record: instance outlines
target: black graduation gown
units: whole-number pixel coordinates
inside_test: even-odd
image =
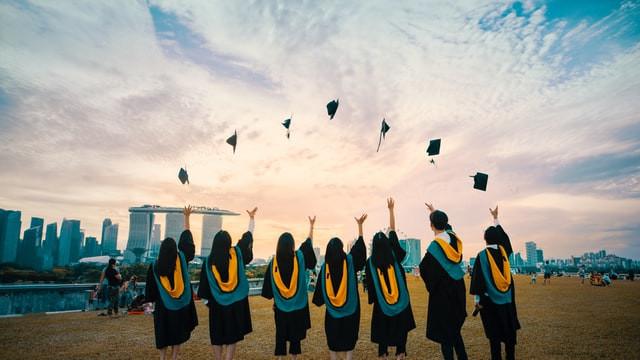
[[[359,300],[354,314],[341,318],[335,318],[330,315],[329,311],[325,311],[325,332],[329,349],[336,352],[350,351],[354,349],[359,336],[360,312]],[[359,237],[352,247],[350,251],[353,260],[354,270],[356,273],[362,269],[365,264],[366,258],[366,248],[363,237]],[[325,285],[323,277],[318,277],[313,297],[313,303],[319,307],[325,304],[322,290]],[[330,274],[334,291],[337,292],[342,278],[342,263],[334,269],[330,266]],[[356,291],[358,287],[356,283]],[[357,280],[357,273],[355,277]]]
[[[181,344],[189,340],[191,333],[198,324],[198,320],[195,305],[192,298],[189,305],[177,311],[169,310],[163,305],[156,282],[154,278],[153,265],[148,268],[145,292],[146,302],[155,302],[154,317],[154,324],[156,348],[160,349],[169,346]],[[187,262],[193,260],[195,248],[190,230],[186,230],[182,233],[178,248],[185,254]],[[173,285],[173,278],[169,277],[172,287]]]
[[[306,331],[311,328],[310,314],[308,305],[299,310],[288,312],[281,311],[274,304],[273,308],[276,328],[276,336],[287,341],[299,341],[306,338]],[[302,252],[304,257],[306,269],[310,270],[315,268],[317,260],[313,251],[312,240],[308,238],[306,241],[301,244],[299,248]],[[263,286],[261,295],[268,299],[273,299],[273,291],[271,281],[271,275],[270,271],[266,271],[263,282]],[[292,274],[292,264],[290,267],[279,263],[280,274],[285,285],[289,286]],[[300,276],[304,274],[299,273]]]
[[[251,316],[248,297],[244,299],[227,306],[219,305],[211,293],[208,277],[205,272],[206,268],[206,262],[204,260],[200,277],[200,285],[198,291],[198,296],[209,301],[207,305],[209,309],[209,329],[211,345],[228,345],[233,344],[244,339],[244,335],[249,334],[252,330]],[[245,265],[250,263],[253,259],[252,246],[253,239],[251,232],[246,232],[238,243],[238,245],[242,253],[242,257]],[[222,281],[228,281],[228,271],[221,271],[220,276]]]
[[[452,344],[457,336],[460,332],[467,315],[466,308],[466,291],[464,279],[457,280],[453,280],[431,253],[427,252],[420,263],[420,275],[424,282],[429,295],[426,332],[426,337],[431,340],[439,343]],[[457,244],[454,234],[450,234],[452,240],[452,247],[457,250]]]
[[[416,326],[410,302],[402,312],[395,316],[391,317],[384,314],[380,308],[378,303],[372,275],[368,263],[365,267],[368,300],[368,304],[373,304],[373,308],[371,324],[371,341],[375,343],[390,346],[394,346],[403,345],[406,341],[408,332],[416,328]],[[389,238],[391,247],[397,261],[402,269],[401,263],[406,255],[406,251],[400,246],[397,235],[395,231],[389,231]],[[402,281],[406,282],[406,276],[403,270],[401,273]],[[384,281],[388,284],[388,279],[384,271]]]
[[[517,340],[516,331],[521,328],[517,315],[515,296],[515,289],[512,281],[511,287],[512,297],[512,302],[508,304],[494,304],[489,297],[485,295],[486,289],[486,283],[482,272],[481,263],[476,256],[470,287],[470,294],[480,296],[480,305],[483,307],[480,313],[485,333],[488,339],[509,343],[516,344]],[[509,238],[500,225],[498,225],[498,245],[503,246],[508,257],[513,252]],[[502,255],[499,249],[488,248],[490,253],[499,269],[502,271],[503,267]]]

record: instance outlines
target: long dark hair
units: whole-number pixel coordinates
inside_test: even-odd
[[[292,262],[294,255],[294,250],[295,242],[293,237],[291,233],[285,232],[279,237],[276,252],[276,256],[278,264],[288,264]]]
[[[346,257],[343,247],[343,243],[340,238],[334,237],[329,242],[327,245],[325,255],[325,261],[331,268],[335,265],[342,266],[343,261]]]
[[[228,232],[224,230],[219,230],[216,234],[214,238],[209,258],[210,263],[216,266],[217,270],[220,272],[227,272],[228,268],[229,260],[229,251],[232,242],[231,237]]]
[[[499,236],[497,227],[491,226],[486,229],[484,234],[484,238],[487,244],[491,245],[498,244]]]
[[[157,269],[158,275],[163,276],[172,276],[175,269],[176,261],[176,257],[178,253],[177,244],[173,238],[168,237],[163,240],[161,244],[157,261]]]
[[[379,232],[374,235],[372,243],[372,247],[371,258],[374,266],[381,269],[386,269],[393,264],[393,259],[394,261],[392,250],[389,239],[387,237],[383,232]]]

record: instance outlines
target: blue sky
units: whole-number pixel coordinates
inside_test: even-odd
[[[288,229],[300,240],[306,233],[305,215],[318,215],[318,246],[323,247],[332,235],[351,240],[357,231],[352,216],[368,211],[367,236],[386,225],[384,198],[394,195],[398,204],[398,225],[404,234],[428,240],[424,200],[445,210],[467,244],[465,257],[473,256],[482,246],[482,229],[489,224],[488,207],[500,203],[504,224],[521,251],[525,241],[537,241],[549,256],[565,257],[600,248],[640,259],[638,220],[640,213],[640,106],[640,4],[636,1],[556,1],[550,2],[438,1],[390,6],[385,2],[257,2],[179,1],[61,3],[1,1],[0,5],[0,207],[23,209],[25,216],[44,216],[47,222],[67,217],[81,219],[88,234],[96,235],[103,217],[108,216],[121,223],[120,247],[127,243],[128,207],[150,202],[173,206],[193,203],[242,210],[258,204],[260,213],[256,247],[259,257],[272,253],[278,233]],[[437,169],[428,163],[424,151],[429,138],[444,139]],[[467,176],[478,171],[490,173],[489,192],[473,191]],[[335,119],[328,121],[324,106],[328,100],[340,97],[340,108]],[[382,117],[392,126],[379,153],[375,152]],[[193,182],[186,188],[176,181],[177,169],[185,164]],[[241,138],[235,156],[223,141],[236,130]],[[245,225],[244,218],[231,218],[224,225],[238,235]],[[290,141],[279,123],[293,113]]]

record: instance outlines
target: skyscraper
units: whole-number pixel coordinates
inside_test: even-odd
[[[51,269],[56,262],[57,257],[58,245],[57,227],[57,223],[54,222],[47,225],[46,229],[45,238],[42,255],[43,259],[43,264],[41,268],[46,270]]]
[[[61,226],[61,230],[58,245],[58,256],[56,264],[60,266],[66,266],[72,262],[77,261],[80,253],[81,242],[80,225],[80,220],[72,220],[64,219]]]
[[[402,263],[405,268],[412,268],[420,265],[421,257],[421,240],[413,238],[408,238],[399,240],[400,246],[408,253]]]
[[[161,225],[159,224],[154,224],[153,226],[151,238],[150,250],[148,254],[148,257],[154,259],[158,256],[161,242]]]
[[[44,227],[44,218],[32,217],[31,219],[30,228],[34,228],[39,227],[38,233],[36,239],[37,240],[36,247],[38,247],[42,246],[42,238]]]
[[[538,263],[543,263],[544,261],[544,257],[543,250],[541,249],[536,249],[536,255],[537,259],[536,259]]]
[[[19,236],[21,228],[21,211],[16,211],[6,210],[0,209],[0,263],[7,262],[15,262],[16,260],[19,242]]]
[[[16,263],[26,267],[37,268],[37,258],[38,246],[36,245],[38,242],[38,236],[41,231],[41,226],[35,226],[37,227],[32,227],[24,231],[23,239],[20,245],[19,250],[19,255]]]
[[[128,261],[139,261],[145,252],[149,250],[152,229],[154,222],[154,213],[132,213],[130,215],[130,220],[129,235],[126,249],[129,254],[125,254]],[[132,253],[134,257],[132,258]]]
[[[214,236],[222,229],[222,217],[218,215],[203,215],[203,225],[201,247],[201,256],[206,256],[210,254],[211,249]],[[179,221],[183,222],[183,218]]]
[[[527,266],[531,267],[535,266],[538,262],[537,258],[537,254],[536,243],[534,242],[526,242],[525,245],[526,254],[527,262]]]
[[[115,255],[117,252],[117,241],[119,225],[117,224],[111,224],[104,229],[104,236],[101,245],[102,255]]]
[[[112,225],[112,221],[110,218],[106,218],[103,220],[102,227],[100,242],[103,248],[104,248],[105,244],[105,233],[107,228]]]
[[[165,230],[164,238],[170,237],[177,241],[179,240],[181,234],[184,229],[184,219],[183,214],[177,213],[166,213]],[[203,224],[204,226],[204,219]]]
[[[85,245],[84,246],[83,257],[91,257],[100,255],[101,252],[96,237],[86,237]]]

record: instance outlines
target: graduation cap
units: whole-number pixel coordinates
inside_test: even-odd
[[[475,175],[471,176],[474,180],[474,189],[483,190],[481,191],[486,191],[488,179],[488,175],[483,173],[477,172]]]
[[[235,151],[237,143],[237,131],[234,131],[234,135],[233,135],[226,140],[227,143],[233,147],[233,153],[235,153]]]
[[[426,151],[429,157],[430,156],[438,155],[440,151],[441,139],[433,139],[435,140],[430,140],[429,145]]]
[[[179,179],[182,184],[186,184],[185,183],[189,184],[188,174],[185,168],[181,168],[179,171],[178,176]]]
[[[327,107],[327,112],[330,117],[330,121],[334,117],[339,105],[339,99],[337,99],[329,102],[326,107]]]
[[[383,118],[380,135],[379,142],[377,150],[378,153],[380,147],[382,138],[384,138],[386,134],[390,129],[390,126],[387,124],[385,119]]]
[[[290,138],[290,131],[289,131],[292,119],[292,115],[290,118],[283,120],[285,121],[281,124],[287,129],[287,138]]]

